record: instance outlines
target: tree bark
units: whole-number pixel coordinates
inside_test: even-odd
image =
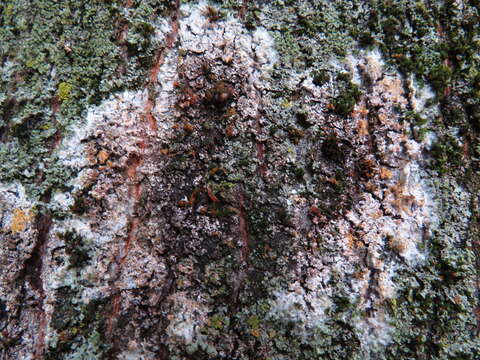
[[[478,359],[480,355],[479,261],[480,251],[478,210],[480,138],[479,7],[475,1],[457,0],[433,1],[345,0],[205,2],[157,0],[93,1],[7,0],[0,4],[0,205],[0,358],[5,359]]]

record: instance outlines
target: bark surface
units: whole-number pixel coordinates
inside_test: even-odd
[[[6,359],[416,359],[480,359],[479,271],[480,267],[479,211],[480,107],[480,7],[476,1],[454,0],[391,1],[387,0],[233,1],[229,0],[205,2],[156,0],[101,1],[5,0],[0,6],[0,359]]]

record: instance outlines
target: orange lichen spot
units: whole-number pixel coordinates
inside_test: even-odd
[[[177,88],[181,87],[181,83],[178,81],[173,81],[173,86]]]
[[[378,188],[376,184],[372,182],[368,182],[366,183],[365,184],[365,190],[369,192],[373,193],[378,190]]]
[[[251,335],[258,338],[258,336],[259,338],[261,334],[260,329],[256,328],[252,329],[251,330]]]
[[[312,205],[309,210],[310,210],[310,214],[311,214],[318,217],[323,217],[321,212],[319,208],[314,205]]]
[[[234,135],[234,127],[231,125],[229,125],[225,130],[225,134],[229,137],[233,137]]]
[[[233,57],[230,55],[226,55],[222,57],[222,61],[226,64],[228,65],[232,63],[233,61]]]
[[[209,186],[208,188],[207,186],[207,192],[208,196],[212,202],[219,202],[219,200],[215,195]]]
[[[381,179],[385,180],[387,179],[391,179],[393,175],[391,171],[388,169],[384,167],[383,166],[380,170],[380,175]]]
[[[400,238],[391,236],[391,237],[388,238],[388,246],[393,250],[400,254],[404,253],[406,251],[407,247],[405,240],[404,240]]]
[[[367,274],[368,274],[368,269],[362,269],[364,270],[360,270],[354,273],[353,276],[355,279],[360,280],[365,279]]]
[[[346,236],[347,243],[349,248],[351,249],[355,247],[356,244],[354,236],[351,233],[347,233]]]
[[[330,103],[328,104],[327,104],[326,108],[329,110],[334,110],[335,108],[334,104]]]
[[[163,155],[168,155],[170,153],[170,149],[160,149],[160,154]]]
[[[353,115],[355,116],[359,116],[364,117],[368,115],[369,114],[369,110],[363,105],[361,105],[357,108],[356,106],[355,109],[353,111]]]
[[[177,205],[182,208],[187,207],[185,206],[189,205],[189,202],[184,200],[179,200],[181,201],[178,201]]]
[[[375,163],[372,159],[363,159],[359,161],[358,166],[359,173],[363,176],[367,178],[372,178],[376,175],[377,171]]]
[[[358,134],[361,136],[365,136],[369,135],[368,126],[368,122],[365,120],[360,120],[359,119],[357,128],[358,130]]]
[[[11,230],[14,234],[19,232],[23,232],[25,230],[27,223],[31,221],[33,217],[33,215],[30,211],[26,212],[18,208],[13,210],[13,216],[11,224]]]
[[[230,109],[229,107],[225,113],[225,117],[231,117],[237,115],[237,112],[235,108],[234,107],[230,107]]]
[[[192,88],[188,86],[187,86],[183,88],[182,89],[182,96],[183,94],[182,100],[179,104],[179,108],[183,109],[187,108],[197,103],[199,99],[198,95],[194,93]]]
[[[141,149],[145,149],[149,146],[148,145],[145,141],[142,140],[137,142],[137,146]]]
[[[223,172],[221,173],[226,174],[226,170],[221,166],[220,167],[216,167],[212,168],[209,172],[209,175],[212,176],[218,173]]]
[[[97,157],[100,163],[103,164],[106,162],[109,157],[109,153],[107,151],[103,150],[101,150],[97,155]]]
[[[326,181],[334,185],[338,185],[340,184],[338,180],[334,177],[329,177],[331,178],[327,178]]]
[[[205,97],[206,102],[219,107],[226,105],[233,97],[235,93],[234,88],[231,84],[223,81],[219,81],[212,89],[210,89],[207,93]]]
[[[190,196],[188,202],[190,206],[194,206],[196,201],[197,195],[200,191],[199,189],[195,189]]]
[[[396,59],[404,57],[404,54],[398,53],[394,54],[391,56]]]
[[[189,156],[193,157],[197,156],[197,152],[194,150],[190,150],[188,153]]]
[[[207,5],[203,10],[202,12],[204,16],[208,18],[209,20],[213,22],[219,20],[221,17],[221,15],[217,9],[209,5]]]
[[[183,125],[183,129],[188,133],[192,133],[194,130],[194,126],[188,123],[187,123]]]
[[[392,201],[392,205],[399,210],[404,212],[409,215],[411,215],[413,206],[416,204],[416,198],[412,195],[401,195],[396,198],[396,199]]]

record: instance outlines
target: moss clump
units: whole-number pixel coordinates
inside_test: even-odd
[[[70,258],[70,268],[79,268],[84,266],[90,259],[87,249],[85,249],[82,237],[75,232],[69,230],[63,237],[65,241],[65,246],[66,246],[65,250],[67,254]]]
[[[328,72],[325,70],[321,70],[314,72],[312,75],[312,82],[317,86],[321,86],[328,82],[330,80],[330,76]]]
[[[50,343],[44,356],[45,360],[54,360],[62,358],[76,358],[72,355],[78,352],[82,353],[81,348],[85,348],[89,353],[87,356],[84,351],[81,358],[101,358],[103,353],[107,350],[108,345],[106,345],[105,340],[101,334],[104,328],[104,318],[102,315],[105,311],[105,306],[101,301],[93,300],[87,304],[83,304],[78,298],[80,294],[79,289],[74,287],[65,286],[56,290],[55,296],[55,300],[53,304],[54,309],[50,325],[52,329],[56,331],[58,335],[58,339]]]
[[[343,151],[340,145],[340,141],[337,137],[331,136],[324,140],[321,146],[321,150],[326,159],[329,160],[336,162],[339,162],[343,160],[345,156]]]
[[[462,148],[459,143],[457,139],[451,136],[447,136],[436,143],[432,146],[431,152],[433,159],[432,167],[437,170],[440,175],[444,175],[448,172],[452,172],[456,169],[463,165],[463,157]]]
[[[441,63],[441,65],[434,67],[430,72],[428,76],[430,82],[435,90],[440,94],[442,94],[448,85],[452,76],[452,70],[447,66]]]
[[[341,116],[346,116],[352,112],[355,105],[358,101],[362,93],[357,85],[351,81],[351,75],[347,73],[340,73],[337,77],[337,83],[340,89],[340,93],[332,102],[334,109],[335,113]]]

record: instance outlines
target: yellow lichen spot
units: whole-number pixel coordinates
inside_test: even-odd
[[[251,335],[255,337],[259,337],[261,335],[260,328],[260,320],[258,316],[254,315],[255,316],[251,316],[247,321],[247,322],[250,327],[250,331]]]
[[[14,209],[13,214],[13,216],[11,224],[11,229],[12,233],[14,233],[23,232],[28,222],[32,220],[33,216],[30,211],[26,212],[20,209]]]
[[[382,167],[380,171],[380,175],[381,179],[385,180],[386,179],[391,179],[393,175],[391,171],[389,169]]]
[[[98,159],[102,165],[103,164],[107,161],[108,157],[109,159],[109,154],[105,150],[101,150],[97,155]]]
[[[39,62],[35,59],[31,59],[26,61],[25,65],[30,68],[34,68],[37,64]]]
[[[293,103],[290,101],[286,99],[281,103],[281,106],[284,108],[289,108],[293,106]]]
[[[6,6],[5,13],[7,17],[11,17],[13,13],[13,4],[9,4]]]
[[[64,101],[69,99],[71,94],[71,90],[73,89],[73,85],[70,84],[66,82],[61,82],[58,87],[58,95],[61,101]]]

